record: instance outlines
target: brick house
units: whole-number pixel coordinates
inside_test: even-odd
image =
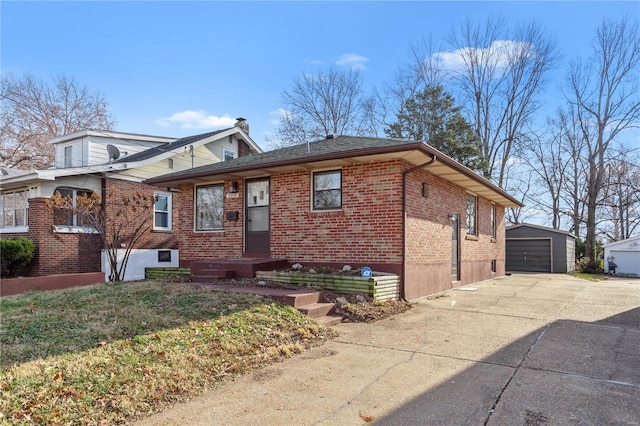
[[[248,135],[248,127],[242,118],[233,127],[180,139],[100,130],[85,130],[53,139],[51,143],[55,146],[55,166],[48,169],[24,171],[3,169],[0,181],[0,238],[24,236],[31,239],[36,247],[36,257],[30,266],[21,271],[21,275],[34,277],[65,273],[108,272],[102,264],[100,239],[92,230],[82,226],[72,214],[57,216],[46,210],[46,200],[57,191],[74,199],[79,195],[94,192],[100,194],[107,209],[111,203],[109,197],[120,197],[135,194],[144,194],[155,199],[154,212],[149,214],[152,230],[145,235],[131,255],[127,270],[127,279],[138,279],[144,276],[144,267],[160,264],[166,266],[177,265],[178,245],[175,229],[176,208],[173,201],[174,194],[171,189],[156,187],[145,184],[143,180],[172,171],[178,171],[226,160],[262,151]]]
[[[266,256],[314,266],[369,266],[375,270],[401,275],[401,291],[405,298],[412,299],[454,287],[502,275],[505,271],[505,207],[521,206],[517,200],[485,179],[424,143],[391,139],[340,136],[302,145],[252,155],[149,179],[151,185],[178,187],[174,203],[179,207],[177,227],[181,266],[189,266],[192,262],[205,259]]]

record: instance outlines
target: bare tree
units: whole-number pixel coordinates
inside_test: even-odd
[[[442,49],[436,46],[431,34],[410,44],[408,52],[409,59],[407,63],[401,66],[395,74],[392,83],[386,84],[383,92],[385,96],[379,96],[379,118],[378,123],[382,126],[388,127],[392,124],[387,117],[394,121],[405,112],[404,107],[409,100],[414,98],[421,92],[430,87],[444,86],[445,76],[437,55]]]
[[[625,130],[639,125],[640,117],[640,98],[638,94],[638,82],[640,70],[640,34],[637,21],[631,24],[626,19],[619,22],[604,20],[597,29],[593,47],[593,56],[587,61],[574,63],[570,72],[568,101],[575,109],[577,122],[586,144],[587,171],[586,175],[588,192],[586,198],[586,255],[595,261],[597,209],[606,174],[607,158],[617,137]]]
[[[605,222],[600,231],[605,234],[610,241],[617,241],[630,238],[636,229],[640,229],[640,186],[640,159],[637,155],[633,158],[627,154],[623,157],[609,162],[606,168],[605,184],[603,188],[602,209],[601,217]]]
[[[552,219],[552,228],[560,229],[562,213],[563,212],[561,195],[565,185],[564,181],[568,164],[566,160],[562,142],[563,138],[562,128],[558,126],[551,120],[548,126],[552,131],[544,135],[537,135],[531,130],[531,138],[528,144],[527,156],[523,156],[534,176],[540,190],[536,198],[536,204],[550,212]]]
[[[512,154],[523,140],[524,130],[539,106],[536,96],[543,85],[547,71],[553,66],[556,58],[556,45],[547,39],[537,24],[516,27],[512,32],[508,27],[505,18],[488,19],[484,24],[478,25],[467,22],[457,31],[452,32],[449,41],[455,50],[445,54],[449,61],[455,64],[454,72],[457,83],[463,97],[458,97],[466,107],[469,118],[479,136],[484,158],[488,166],[484,171],[484,176],[503,186],[506,168]]]
[[[513,162],[507,165],[508,172],[505,175],[504,185],[506,190],[510,193],[520,195],[520,200],[524,205],[526,199],[530,199],[535,188],[533,176],[529,171],[522,168],[520,164]],[[508,208],[505,211],[505,219],[507,224],[513,225],[523,223],[535,216],[535,210],[527,206]]]
[[[272,146],[279,147],[299,144],[333,135],[353,134],[358,135],[371,135],[370,117],[371,110],[366,103],[369,99],[365,98],[362,86],[362,78],[358,71],[352,70],[340,70],[332,68],[327,71],[314,74],[305,73],[295,80],[292,88],[284,91],[282,96],[285,109],[281,112],[280,123],[276,131],[275,137],[269,140]]]
[[[88,128],[112,129],[114,122],[109,112],[107,102],[100,92],[91,93],[86,87],[79,84],[73,77],[59,76],[53,78],[51,83],[42,81],[29,74],[18,77],[9,75],[2,78],[0,85],[0,166],[25,169],[49,167],[53,162],[54,156],[53,147],[47,142],[57,136]]]
[[[47,200],[47,207],[49,211],[57,216],[73,215],[77,216],[77,222],[89,232],[95,232],[100,235],[102,247],[106,254],[108,263],[110,268],[109,281],[120,281],[124,278],[130,254],[143,237],[152,228],[152,223],[149,219],[153,211],[154,199],[141,193],[137,193],[126,196],[120,196],[114,193],[109,194],[109,205],[104,205],[100,196],[96,192],[87,193],[77,196],[75,206],[70,196],[62,196],[60,192],[57,192]],[[118,251],[123,251],[123,258],[119,261]]]

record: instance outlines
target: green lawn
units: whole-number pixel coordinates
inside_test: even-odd
[[[1,352],[0,389],[0,423],[5,424],[103,424],[125,423],[161,410],[167,404],[188,399],[235,374],[240,374],[302,351],[334,336],[333,331],[319,325],[296,310],[257,296],[208,291],[188,284],[151,282],[147,281],[94,286],[47,292],[36,292],[1,298],[2,325],[0,335]]]

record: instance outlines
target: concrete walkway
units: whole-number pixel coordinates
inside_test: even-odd
[[[589,425],[640,425],[640,280],[613,279],[596,283],[561,275],[535,275],[517,275],[486,281],[447,292],[436,298],[422,300],[409,312],[372,324],[341,324],[335,327],[342,336],[322,346],[229,383],[141,422],[140,425],[359,425],[371,423],[383,425],[518,425],[568,424]]]

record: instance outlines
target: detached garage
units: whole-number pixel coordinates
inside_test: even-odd
[[[519,224],[506,228],[506,271],[513,272],[570,273],[575,271],[575,236],[565,231],[529,224]]]
[[[614,242],[604,245],[605,255],[605,271],[609,272],[611,264],[615,263],[615,274],[626,276],[640,276],[640,236],[636,236],[625,240]]]

